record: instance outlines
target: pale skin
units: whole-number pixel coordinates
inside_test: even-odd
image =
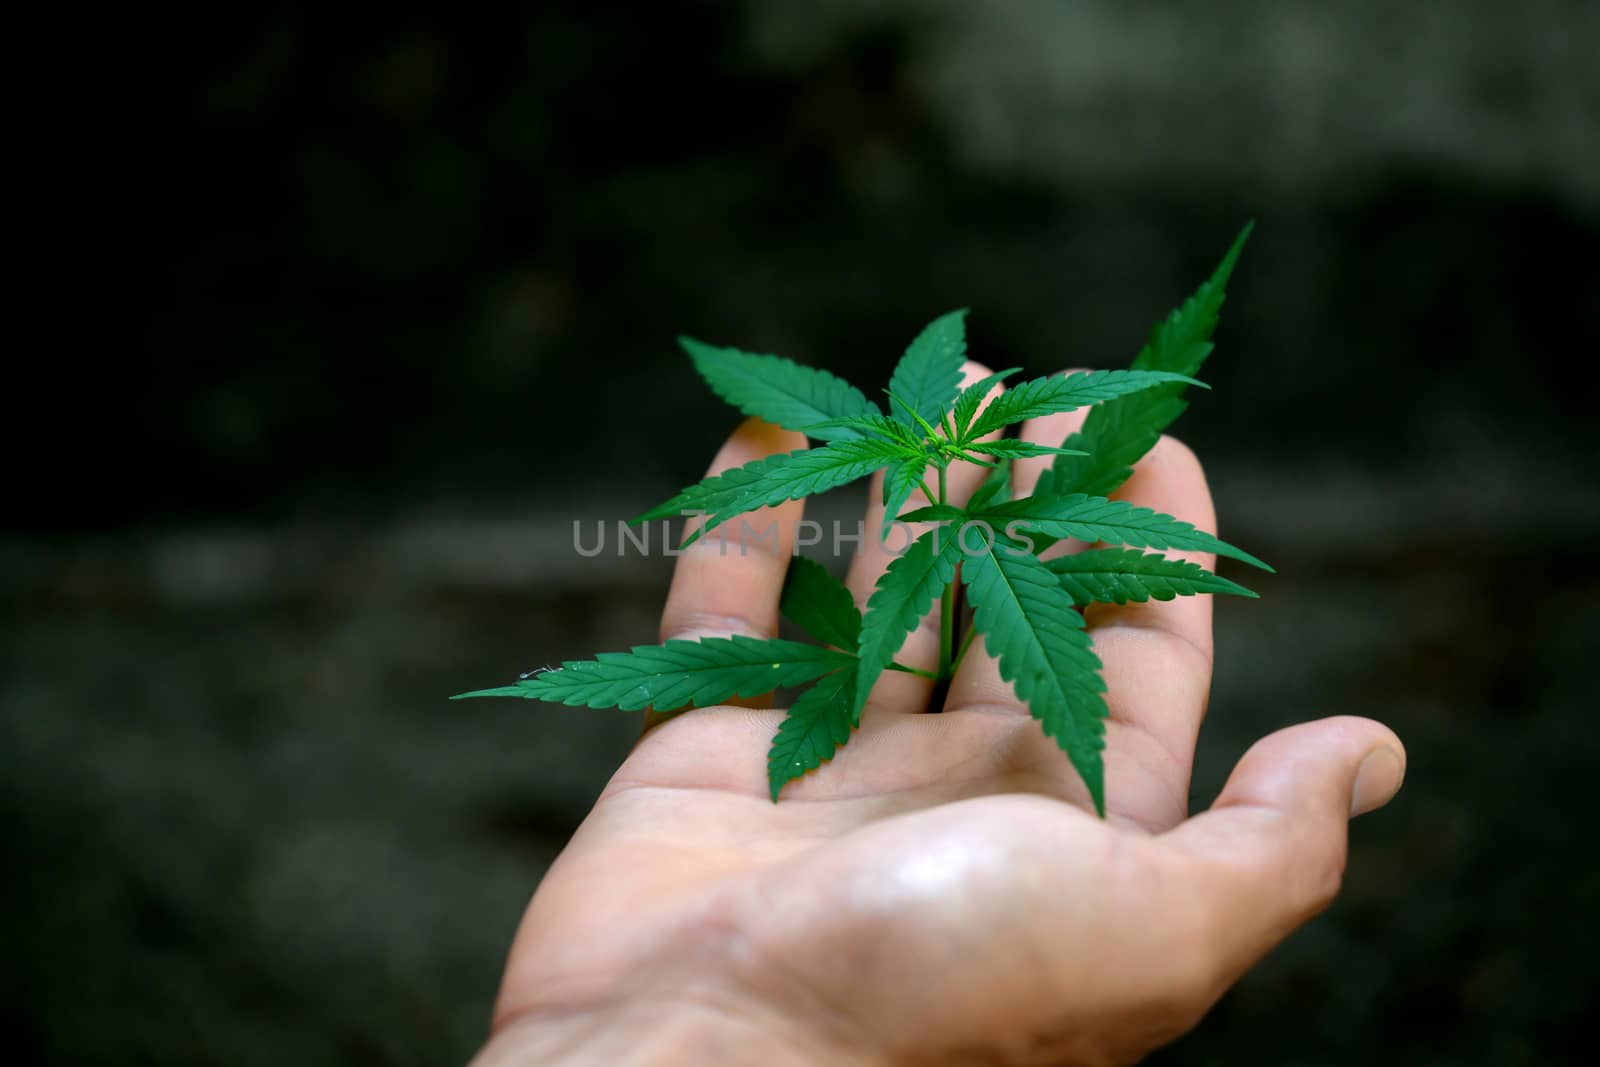
[[[857,735],[828,763],[769,800],[764,757],[783,710],[723,705],[656,717],[536,892],[513,942],[481,1067],[529,1064],[1126,1064],[1185,1033],[1251,965],[1331,902],[1342,879],[1349,819],[1388,803],[1404,779],[1405,749],[1386,726],[1350,715],[1305,722],[1262,738],[1244,755],[1209,810],[1190,816],[1187,801],[1196,737],[1205,712],[1213,662],[1210,596],[1141,605],[1095,606],[1085,616],[1110,689],[1105,759],[1108,818],[1098,819],[1071,764],[1016,699],[978,640],[965,656],[940,714],[928,714],[932,683],[912,674],[888,672],[874,689]],[[662,638],[776,634],[779,599],[802,501],[762,512],[779,526],[776,546],[754,539],[740,551],[737,528],[702,539],[678,561],[661,626]],[[1215,512],[1199,461],[1178,441],[1164,437],[1117,496],[1216,530]],[[714,471],[806,445],[803,437],[754,420],[742,424],[715,458]],[[938,665],[938,604],[896,658],[928,671]],[[891,556],[869,543],[852,562],[847,582],[862,607]],[[1078,411],[1027,424],[1024,438],[1054,446],[1082,420]],[[954,501],[970,496],[985,472],[957,463],[947,473]],[[1016,492],[1027,493],[1048,459],[1014,463]],[[873,481],[865,529],[879,529],[881,490]],[[969,362],[968,381],[988,372]],[[1212,556],[1183,554],[1209,568]]]

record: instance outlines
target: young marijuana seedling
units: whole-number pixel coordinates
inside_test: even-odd
[[[933,524],[889,564],[861,612],[846,588],[812,560],[793,559],[781,600],[781,612],[820,644],[742,636],[672,641],[564,664],[513,684],[460,695],[521,697],[595,708],[682,710],[810,683],[788,709],[768,753],[768,781],[774,802],[785,784],[828,760],[850,737],[874,684],[886,669],[929,674],[894,661],[903,643],[939,600],[940,646],[935,682],[949,681],[977,633],[1018,696],[1073,763],[1100,814],[1105,810],[1102,758],[1106,686],[1080,609],[1090,604],[1140,602],[1200,594],[1256,594],[1189,562],[1140,549],[1199,550],[1269,569],[1263,562],[1172,516],[1108,498],[1186,405],[1183,393],[1209,354],[1227,281],[1250,230],[1247,225],[1206,283],[1156,327],[1129,370],[1085,372],[1027,380],[983,403],[1010,370],[961,388],[965,346],[964,310],[937,318],[911,344],[891,376],[885,408],[834,375],[783,359],[681,340],[710,389],[739,410],[823,442],[817,447],[766,457],[706,478],[633,522],[697,513],[706,519],[683,543],[751,510],[809,496],[884,469],[885,538],[895,521]],[[1029,419],[1091,405],[1083,426],[1055,448],[996,436],[997,431]],[[991,467],[990,475],[963,507],[947,497],[946,469],[958,460]],[[1011,497],[1009,460],[1053,456],[1030,497]],[[1129,547],[1101,547],[1044,560],[1037,555],[1062,538]],[[973,609],[966,633],[957,644],[957,581]],[[900,510],[919,487],[930,503],[903,515]]]

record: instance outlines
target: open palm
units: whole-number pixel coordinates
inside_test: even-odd
[[[1201,595],[1165,603],[1092,606],[1086,619],[1110,689],[1105,758],[1108,819],[1097,819],[1073,767],[1034,722],[979,644],[970,649],[941,709],[930,708],[931,682],[910,673],[887,673],[873,690],[858,734],[828,765],[789,786],[776,806],[768,799],[763,759],[783,712],[768,707],[710,706],[652,724],[536,893],[512,948],[485,1063],[557,1062],[768,1063],[1126,1063],[1187,1030],[1246,968],[1334,897],[1343,870],[1347,818],[1388,801],[1403,777],[1404,751],[1390,730],[1366,718],[1330,718],[1274,733],[1249,750],[1211,810],[1188,819],[1189,774],[1211,676],[1211,598]],[[772,634],[801,501],[776,507],[777,544],[705,537],[680,558],[662,624],[663,638]],[[1168,437],[1141,462],[1118,496],[1214,530],[1215,516],[1200,465],[1186,448]],[[713,471],[805,445],[803,437],[751,420],[719,452]],[[891,557],[869,542],[853,561],[847,583],[861,604]],[[937,665],[938,607],[898,655],[910,667]],[[1023,438],[1055,445],[1077,426],[1079,412],[1028,423]],[[984,471],[957,463],[948,474],[956,502],[973,492]],[[1012,474],[1019,495],[1032,488],[1043,460],[1019,460]],[[878,530],[882,505],[872,504],[864,528]],[[988,372],[969,362],[968,381]]]

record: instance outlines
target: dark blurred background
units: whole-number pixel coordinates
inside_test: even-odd
[[[481,1039],[504,948],[529,893],[635,736],[633,717],[512,702],[445,703],[444,695],[565,658],[652,640],[668,561],[572,554],[571,520],[630,516],[695,477],[733,422],[673,346],[676,333],[788,355],[875,385],[928,318],[970,305],[973,355],[996,367],[1122,366],[1251,217],[1259,224],[1234,280],[1204,393],[1178,429],[1206,458],[1227,536],[1277,564],[1260,601],[1219,605],[1219,670],[1194,793],[1203,805],[1252,738],[1302,718],[1349,711],[1389,721],[1410,746],[1410,780],[1395,806],[1356,824],[1345,895],[1247,980],[1160,1063],[1551,1064],[1585,1036],[1579,1010],[1599,981],[1593,926],[1600,886],[1587,835],[1597,752],[1592,675],[1600,650],[1591,382],[1600,324],[1600,12],[1591,2],[984,3],[749,0],[738,4],[533,4],[514,15],[350,22],[290,13],[127,28],[52,139],[70,153],[54,258],[73,303],[23,346],[9,398],[14,514],[0,540],[0,810],[5,828],[3,1021],[26,1062],[45,1064],[432,1064],[464,1061]]]

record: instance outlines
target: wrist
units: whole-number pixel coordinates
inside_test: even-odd
[[[512,1067],[604,1064],[613,1067],[678,1067],[682,1065],[760,1064],[764,1067],[874,1067],[879,1061],[830,1039],[820,1028],[809,1030],[799,1022],[756,1005],[703,999],[643,1000],[595,1009],[558,1013],[528,1013],[505,1022],[469,1067]]]

